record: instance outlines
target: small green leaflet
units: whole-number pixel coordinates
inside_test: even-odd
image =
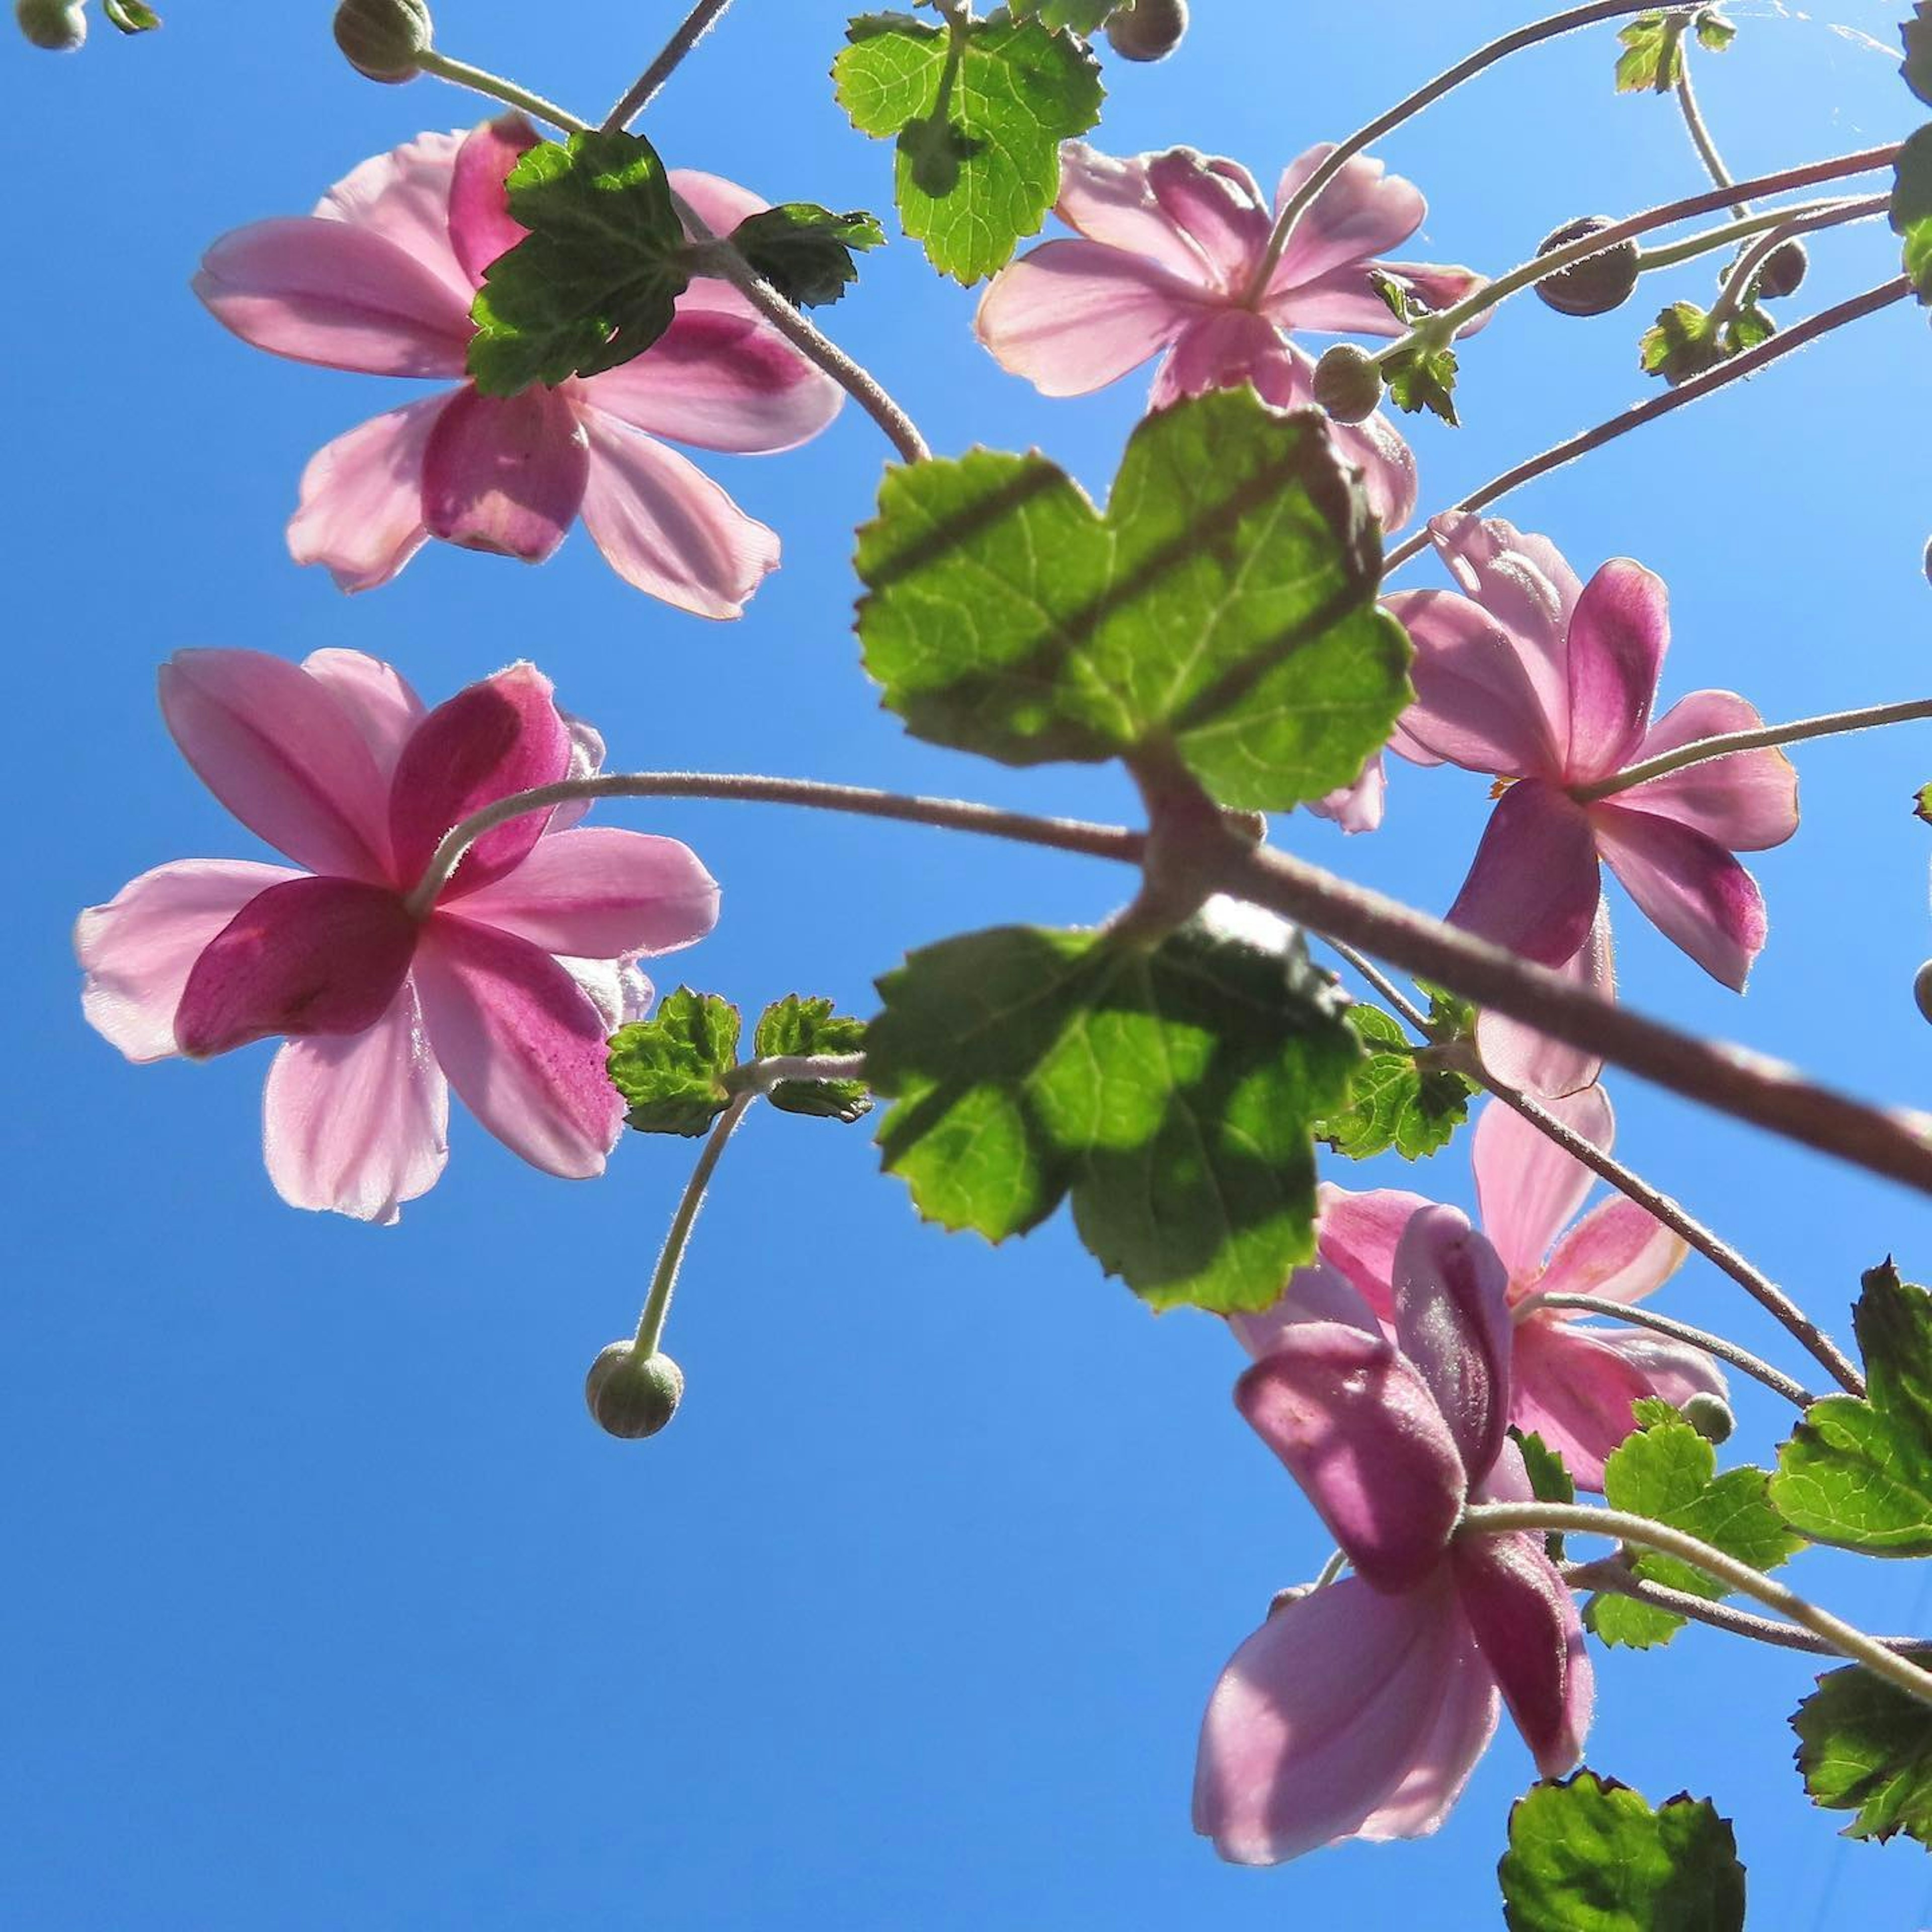
[[[1921,101],[1932,106],[1932,0],[1916,0],[1912,19],[1902,23],[1905,57],[1900,70],[1909,87]]]
[[[1368,1058],[1352,1079],[1348,1108],[1317,1124],[1315,1136],[1342,1155],[1357,1161],[1391,1150],[1410,1161],[1432,1156],[1447,1145],[1467,1118],[1468,1102],[1476,1084],[1451,1069],[1427,1064],[1432,1048],[1410,1046],[1401,1024],[1391,1016],[1373,1006],[1358,1004],[1350,1007],[1347,1016],[1367,1049]]]
[[[1904,267],[1922,304],[1932,307],[1932,125],[1920,128],[1905,143],[1898,158],[1890,208],[1891,226],[1902,237]]]
[[[1914,795],[1913,813],[1915,816],[1924,823],[1932,825],[1932,783],[1928,783]]]
[[[161,17],[142,0],[104,0],[103,11],[109,22],[124,34],[136,34],[158,28],[163,25]]]
[[[1748,1466],[1716,1474],[1715,1449],[1667,1403],[1648,1400],[1634,1406],[1639,1428],[1606,1461],[1604,1491],[1611,1508],[1645,1516],[1687,1532],[1761,1570],[1776,1568],[1801,1546],[1768,1499],[1768,1472]],[[1588,1615],[1589,1625],[1606,1644],[1646,1648],[1666,1642],[1686,1622],[1682,1616],[1607,1592],[1594,1600]],[[1653,1553],[1632,1552],[1633,1568],[1641,1578],[1714,1601],[1726,1594],[1725,1587],[1690,1566]]]
[[[1575,1502],[1575,1483],[1559,1452],[1545,1444],[1539,1434],[1525,1432],[1512,1425],[1508,1433],[1519,1447],[1534,1499],[1568,1505]],[[1564,1538],[1561,1532],[1549,1532],[1544,1537],[1546,1552],[1552,1562],[1562,1563],[1565,1558]]]
[[[860,531],[856,568],[870,590],[857,614],[866,668],[915,736],[1018,766],[1065,760],[1096,762],[1168,742],[1220,803],[1240,808],[1282,810],[1354,782],[1411,698],[1407,638],[1376,604],[1382,544],[1356,479],[1336,453],[1319,412],[1274,412],[1246,388],[1204,394],[1144,418],[1132,434],[1105,514],[1046,458],[980,450],[888,471],[877,520]]]
[[[1776,323],[1754,298],[1726,317],[1720,318],[1688,301],[1678,302],[1660,312],[1657,322],[1641,339],[1640,364],[1646,374],[1663,376],[1672,388],[1714,368],[1730,357],[1762,344],[1777,333]]]
[[[1726,50],[1736,37],[1736,28],[1714,5],[1700,8],[1688,23],[1681,12],[1646,11],[1618,32],[1618,39],[1624,50],[1616,64],[1617,92],[1668,93],[1680,84],[1684,70],[1683,38],[1688,25],[1703,49],[1713,53]]]
[[[1843,1835],[1883,1841],[1900,1832],[1932,1847],[1932,1710],[1867,1670],[1855,1666],[1828,1672],[1818,1679],[1818,1689],[1802,1702],[1790,1721],[1800,1740],[1796,1760],[1809,1794],[1820,1808],[1856,1813]]]
[[[1866,1399],[1837,1395],[1814,1402],[1780,1452],[1770,1493],[1773,1503],[1792,1526],[1814,1540],[1879,1555],[1910,1558],[1932,1555],[1932,1294],[1902,1281],[1890,1261],[1864,1274],[1853,1321],[1868,1382]]]
[[[722,998],[681,987],[660,1002],[651,1018],[622,1027],[610,1040],[608,1066],[610,1078],[628,1105],[627,1124],[640,1131],[692,1136],[703,1133],[733,1098],[724,1078],[736,1066],[741,1022],[738,1009]]]
[[[1746,1903],[1745,1877],[1731,1826],[1706,1802],[1680,1795],[1653,1811],[1639,1792],[1584,1770],[1563,1783],[1538,1784],[1516,1803],[1510,1814],[1508,1850],[1498,1866],[1508,1932],[1743,1932]]]
[[[853,252],[883,246],[886,236],[876,218],[861,210],[838,214],[812,203],[788,203],[769,208],[746,218],[732,232],[730,241],[759,274],[796,307],[812,307],[836,302],[859,275]]]
[[[865,1050],[866,1028],[858,1018],[837,1015],[829,998],[803,998],[794,994],[768,1006],[754,1031],[754,1052],[758,1058],[852,1054]],[[782,1111],[852,1123],[870,1110],[872,1102],[866,1080],[782,1081],[772,1088],[767,1097]]]
[[[852,20],[832,71],[840,103],[861,133],[896,140],[896,198],[906,234],[922,242],[934,268],[968,284],[992,273],[1009,261],[1019,240],[1038,232],[1059,192],[1059,146],[1096,124],[1103,95],[1098,63],[1082,42],[1036,20],[1015,20],[1003,11],[985,19],[930,25],[903,12],[868,14]]]
[[[1007,10],[1017,20],[1036,19],[1042,26],[1052,28],[1064,28],[1089,38],[1097,32],[1124,0],[1011,0]]]
[[[879,982],[884,1009],[867,1033],[868,1074],[874,1090],[895,1100],[878,1133],[885,1167],[905,1178],[921,1213],[952,1230],[972,1228],[994,1243],[1036,1227],[1070,1193],[1078,1232],[1103,1265],[1157,1308],[1188,1303],[1221,1312],[1262,1310],[1276,1299],[1288,1273],[1313,1254],[1315,1165],[1310,1124],[1340,1103],[1360,1052],[1330,981],[1309,963],[1298,933],[1278,920],[1219,901],[1151,949],[1096,932],[1011,927],[962,936],[916,952]]]
[[[1460,424],[1453,399],[1459,361],[1448,346],[1420,338],[1406,348],[1384,354],[1380,364],[1388,399],[1406,413],[1431,411],[1454,428]],[[1432,312],[1406,283],[1381,270],[1370,271],[1371,284],[1396,318],[1412,329],[1426,321]]]
[[[592,130],[572,136],[567,146],[542,142],[525,154],[507,178],[510,214],[531,233],[490,265],[471,308],[478,332],[470,344],[468,369],[485,394],[509,396],[538,383],[554,386],[574,376],[588,376],[614,368],[640,355],[671,326],[676,300],[688,284],[688,242],[673,206],[664,166],[650,144],[638,135]]]

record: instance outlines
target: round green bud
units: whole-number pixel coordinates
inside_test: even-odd
[[[1730,1406],[1720,1398],[1704,1391],[1693,1394],[1682,1406],[1684,1419],[1700,1436],[1714,1444],[1723,1444],[1734,1432],[1736,1419]]]
[[[1758,291],[1762,297],[1774,300],[1795,294],[1806,278],[1809,264],[1808,253],[1801,242],[1793,238],[1784,242],[1767,255],[1759,271]]]
[[[1574,316],[1588,316],[1610,312],[1628,300],[1635,289],[1640,276],[1640,250],[1635,239],[1627,238],[1598,254],[1583,260],[1534,284],[1535,292],[1545,304],[1560,313]],[[1538,256],[1546,254],[1617,225],[1610,217],[1591,217],[1574,221],[1552,232],[1538,248]]]
[[[586,1401],[592,1418],[608,1433],[623,1439],[640,1439],[656,1434],[669,1423],[680,1404],[684,1384],[683,1373],[674,1360],[660,1352],[645,1358],[638,1355],[634,1342],[627,1340],[610,1345],[600,1353],[586,1378]]]
[[[1317,363],[1313,377],[1313,394],[1317,403],[1334,419],[1347,424],[1359,423],[1373,413],[1382,401],[1384,385],[1376,356],[1353,344],[1339,343],[1324,352]]]
[[[35,47],[52,51],[73,51],[82,46],[87,36],[88,23],[81,0],[15,0],[16,20],[26,38]]]
[[[1110,46],[1120,58],[1133,62],[1150,62],[1162,60],[1174,52],[1185,34],[1190,20],[1187,0],[1129,0],[1107,17],[1105,30]]]
[[[334,34],[339,48],[356,70],[374,81],[395,85],[412,79],[420,72],[419,58],[432,47],[433,22],[425,0],[342,0],[334,19]]]
[[[1915,977],[1913,986],[1915,1000],[1921,1013],[1929,1023],[1932,1023],[1932,960],[1928,960],[1918,970]]]

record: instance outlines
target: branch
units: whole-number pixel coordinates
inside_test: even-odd
[[[699,0],[662,50],[610,112],[603,124],[604,132],[622,130],[643,110],[676,69],[716,22],[730,3],[730,0]]]

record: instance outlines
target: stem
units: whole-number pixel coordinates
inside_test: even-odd
[[[643,110],[675,70],[716,22],[730,3],[730,0],[698,0],[667,44],[612,110],[602,125],[604,132],[621,131]]]
[[[1346,1551],[1338,1548],[1330,1556],[1316,1577],[1313,1587],[1318,1589],[1328,1587],[1339,1580],[1348,1566],[1348,1559]]]
[[[1759,346],[1672,389],[1664,392],[1504,472],[1453,506],[1457,511],[1478,512],[1529,481],[1558,469],[1637,428],[1761,370],[1835,329],[1901,301],[1912,292],[1909,278],[1903,276],[1819,313]],[[1420,553],[1430,542],[1427,525],[1390,554],[1385,562],[1385,575]]]
[[[1798,1384],[1738,1345],[1716,1334],[1641,1308],[1594,1295],[1540,1293],[1528,1296],[1511,1311],[1518,1320],[1540,1308],[1566,1310],[1600,1316],[1648,1329],[1689,1345],[1727,1362],[1803,1410],[1817,1399]]]
[[[1728,190],[1736,190],[1736,183],[1717,147],[1699,106],[1692,83],[1690,51],[1680,29],[1679,42],[1679,78],[1675,90],[1689,136],[1706,171],[1715,184]],[[1751,213],[1748,199],[1739,194],[1732,206],[1741,218]]]
[[[862,1080],[866,1077],[867,1062],[863,1052],[841,1055],[774,1055],[743,1064],[724,1077],[728,1089],[751,1095],[769,1094],[774,1087],[788,1082],[840,1082]]]
[[[1622,1511],[1539,1502],[1472,1504],[1464,1513],[1462,1530],[1485,1535],[1546,1531],[1610,1537],[1682,1561],[1814,1633],[1838,1653],[1860,1664],[1920,1702],[1932,1706],[1932,1676],[1875,1639],[1814,1604],[1750,1565],[1668,1525]]]
[[[415,56],[419,70],[523,111],[572,134],[589,131],[589,124],[555,104],[514,82],[431,49]]]
[[[1754,252],[1760,261],[1789,237],[1882,213],[1889,205],[1889,196],[1839,197],[1792,206],[1746,216],[1658,248],[1640,252],[1640,271],[1646,274],[1675,266],[1736,241],[1756,236],[1766,237]]]
[[[1392,980],[1355,950],[1323,934],[1324,942],[1396,1011],[1399,1015],[1426,1042],[1433,1042],[1433,1034],[1429,1017],[1416,1004],[1408,999]]]
[[[634,1354],[646,1360],[657,1352],[682,1262],[707,1187],[726,1144],[748,1108],[758,1095],[754,1089],[736,1094],[717,1119],[682,1195],[656,1264],[634,1341]]]
[[[1699,740],[1629,767],[1593,785],[1579,788],[1573,795],[1580,804],[1596,802],[1700,763],[1750,751],[1932,717],[1932,699],[1897,702]]]

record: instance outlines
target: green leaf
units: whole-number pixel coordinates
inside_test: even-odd
[[[1544,1443],[1539,1434],[1524,1432],[1512,1425],[1508,1432],[1520,1448],[1534,1499],[1568,1505],[1575,1503],[1575,1483],[1560,1453]],[[1547,1532],[1544,1537],[1546,1552],[1553,1562],[1562,1563],[1565,1558],[1564,1538],[1561,1532]]]
[[[484,394],[508,397],[538,382],[554,386],[574,376],[591,376],[634,359],[666,332],[689,277],[687,240],[672,205],[665,170],[651,144],[637,134],[591,131],[572,135],[567,146],[542,142],[526,152],[507,178],[510,214],[531,233],[490,265],[471,308],[478,331],[469,346],[469,372]]]
[[[1932,824],[1932,783],[1928,783],[1915,794],[1913,812],[1915,816],[1928,824]]]
[[[1510,1848],[1498,1865],[1508,1932],[1742,1932],[1746,1902],[1744,1869],[1737,1858],[1733,1828],[1707,1802],[1678,1796],[1654,1810],[1635,1790],[1584,1770],[1563,1783],[1539,1784],[1515,1803],[1510,1818]]]
[[[1912,18],[1902,24],[1905,57],[1900,70],[1909,87],[1922,101],[1932,106],[1932,0],[1916,0]]]
[[[611,1038],[608,1064],[610,1078],[628,1106],[628,1124],[640,1131],[693,1136],[703,1133],[733,1098],[724,1078],[736,1066],[741,1020],[737,1009],[722,998],[681,987],[662,1000],[650,1020],[626,1024]]]
[[[914,736],[1018,766],[1063,760],[1099,762],[1144,747],[1172,746],[1222,804],[1282,810],[1353,782],[1410,699],[1407,638],[1377,604],[1381,540],[1354,478],[1336,456],[1318,412],[1278,414],[1245,389],[1205,394],[1144,418],[1132,433],[1105,515],[1046,458],[984,451],[889,470],[877,520],[860,530],[856,567],[871,591],[858,609],[866,667]]]
[[[794,993],[768,1006],[756,1024],[753,1049],[757,1058],[850,1054],[864,1051],[867,1028],[857,1018],[836,1015],[830,998],[803,998]],[[786,1112],[852,1123],[869,1111],[872,1102],[865,1079],[782,1082],[771,1089],[768,1096],[772,1106]]]
[[[1660,312],[1656,325],[1645,334],[1640,344],[1640,365],[1647,374],[1663,376],[1672,388],[1768,340],[1778,332],[1774,321],[1756,301],[1754,297],[1724,319],[1690,302],[1678,302]]]
[[[1346,1016],[1368,1049],[1368,1058],[1352,1079],[1349,1106],[1317,1124],[1315,1136],[1342,1155],[1357,1161],[1392,1150],[1410,1161],[1432,1156],[1447,1145],[1467,1118],[1468,1102],[1476,1084],[1453,1070],[1428,1063],[1432,1048],[1410,1047],[1402,1026],[1393,1016],[1369,1005],[1351,1006]]]
[[[161,16],[141,0],[104,0],[103,10],[109,22],[124,34],[134,35],[159,28],[163,24]]]
[[[1017,20],[1036,19],[1047,28],[1066,29],[1089,38],[1100,29],[1108,16],[1122,3],[1122,0],[1011,0],[1008,10]]]
[[[1802,1702],[1790,1721],[1801,1742],[1796,1759],[1808,1792],[1819,1807],[1856,1814],[1842,1835],[1883,1841],[1901,1832],[1932,1847],[1932,1711],[1867,1670],[1855,1666],[1826,1673],[1818,1679],[1818,1689]]]
[[[896,140],[896,198],[906,234],[922,242],[935,268],[969,284],[1005,265],[1020,240],[1039,231],[1059,191],[1059,146],[1096,124],[1103,96],[1098,62],[1082,43],[1036,20],[1016,21],[1003,11],[982,20],[932,26],[901,12],[864,15],[852,21],[832,70],[840,102],[860,132]]]
[[[1694,20],[1694,29],[1700,46],[1707,52],[1720,52],[1727,50],[1735,39],[1737,30],[1734,24],[1727,20],[1715,5],[1701,8]]]
[[[1891,225],[1904,240],[1903,262],[1921,304],[1932,307],[1932,125],[1921,128],[1905,142],[1898,159],[1890,208]]]
[[[1454,428],[1460,426],[1452,398],[1458,368],[1457,358],[1444,342],[1436,342],[1424,335],[1404,349],[1386,352],[1379,364],[1388,398],[1406,412],[1433,412]],[[1411,330],[1425,322],[1434,312],[1408,281],[1379,269],[1370,270],[1370,285],[1399,320]]]
[[[862,210],[837,214],[813,203],[788,203],[770,208],[746,218],[733,232],[730,240],[757,272],[796,306],[812,307],[836,302],[859,275],[852,252],[883,246],[886,237],[877,218]]]
[[[879,983],[884,1008],[867,1034],[868,1075],[875,1090],[896,1100],[878,1132],[886,1168],[904,1177],[922,1214],[951,1229],[974,1229],[994,1243],[1036,1227],[1070,1194],[1078,1232],[1103,1265],[1156,1307],[1189,1303],[1222,1312],[1262,1310],[1275,1300],[1288,1272],[1312,1256],[1315,1170],[1310,1124],[1340,1104],[1360,1052],[1330,981],[1309,963],[1298,933],[1280,922],[1220,901],[1151,950],[1098,932],[1006,928],[957,938],[916,953]]]
[[[1932,1556],[1932,1297],[1923,1288],[1903,1282],[1890,1260],[1865,1274],[1853,1321],[1867,1374],[1868,1396],[1834,1396],[1814,1402],[1780,1454],[1771,1499],[1789,1522],[1814,1540],[1887,1556]]]
[[[1616,65],[1617,92],[1668,93],[1681,84],[1684,71],[1683,40],[1687,26],[1694,32],[1699,44],[1707,51],[1718,52],[1726,50],[1736,37],[1736,28],[1715,5],[1700,8],[1688,22],[1681,10],[1650,10],[1643,13],[1618,32],[1618,40],[1625,50]]]
[[[1652,1400],[1636,1403],[1634,1413],[1640,1426],[1606,1461],[1604,1492],[1610,1508],[1644,1516],[1687,1532],[1760,1570],[1777,1568],[1801,1546],[1769,1501],[1768,1472],[1745,1466],[1717,1474],[1715,1449],[1667,1403]],[[1646,1648],[1666,1642],[1687,1621],[1675,1613],[1607,1593],[1594,1600],[1588,1620],[1606,1644]],[[1632,1568],[1641,1578],[1714,1601],[1726,1594],[1725,1586],[1672,1558],[1632,1550]]]

